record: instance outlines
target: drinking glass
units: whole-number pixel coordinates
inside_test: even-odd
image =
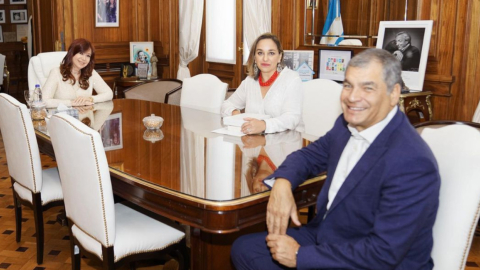
[[[30,96],[30,91],[28,90],[24,90],[24,96],[28,107],[30,108],[31,106],[33,97]]]

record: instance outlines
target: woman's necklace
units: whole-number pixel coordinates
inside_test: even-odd
[[[278,76],[279,73],[276,70],[273,75],[265,82],[263,82],[263,79],[260,72],[259,77],[259,82],[260,86],[264,87],[267,86],[271,86],[274,82]]]

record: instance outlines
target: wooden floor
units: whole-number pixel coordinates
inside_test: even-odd
[[[5,152],[2,138],[0,132],[0,269],[17,270],[71,269],[71,263],[69,249],[69,239],[67,227],[63,227],[55,221],[58,214],[61,210],[61,207],[55,207],[44,212],[45,232],[45,239],[44,262],[41,266],[36,264],[35,230],[33,218],[33,211],[27,208],[23,208],[22,239],[18,244],[15,240],[15,226],[14,211],[11,186],[11,181],[9,177]],[[466,269],[471,270],[480,269],[480,236],[475,236],[473,242],[472,247],[469,254]],[[166,270],[171,268],[162,266],[167,259],[151,262],[147,262],[137,265],[137,269],[143,270],[150,269],[161,269]],[[101,265],[95,263],[83,257],[81,267],[83,270],[102,269]],[[43,168],[53,167],[57,164],[46,155],[41,155]],[[306,220],[305,215],[301,215],[302,221]],[[120,269],[129,269],[126,265]]]

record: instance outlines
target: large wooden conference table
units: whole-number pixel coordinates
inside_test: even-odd
[[[256,193],[249,187],[246,177],[249,161],[260,153],[267,153],[272,161],[279,160],[297,146],[302,137],[293,131],[282,133],[266,135],[261,145],[255,147],[255,143],[243,143],[241,138],[217,134],[210,131],[221,127],[221,115],[165,104],[138,100],[118,99],[111,102],[96,105],[94,110],[80,113],[79,119],[89,118],[91,127],[100,130],[109,164],[114,194],[147,210],[190,227],[191,269],[232,269],[230,258],[230,246],[239,235],[265,229],[266,208],[270,191]],[[308,180],[293,192],[299,209],[316,204],[316,197],[322,186],[324,177],[320,176]],[[152,114],[163,117],[164,121],[158,141],[152,142],[143,138],[154,138],[160,134],[146,131],[141,119]],[[46,128],[36,128],[37,140],[41,151],[53,157],[54,153]]]

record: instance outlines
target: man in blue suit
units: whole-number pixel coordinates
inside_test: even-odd
[[[273,185],[267,209],[267,222],[268,232],[243,236],[236,240],[232,248],[232,260],[238,270],[247,269],[408,269],[433,269],[433,262],[430,255],[433,243],[432,230],[438,206],[440,180],[436,161],[430,149],[413,128],[404,114],[397,107],[402,83],[400,62],[388,52],[380,49],[369,49],[357,55],[349,62],[341,96],[343,113],[337,120],[333,128],[324,136],[307,147],[292,153],[265,183]],[[328,176],[317,200],[317,215],[310,223],[301,227],[287,229],[290,217],[295,224],[300,225],[292,191],[304,181],[326,170]]]

